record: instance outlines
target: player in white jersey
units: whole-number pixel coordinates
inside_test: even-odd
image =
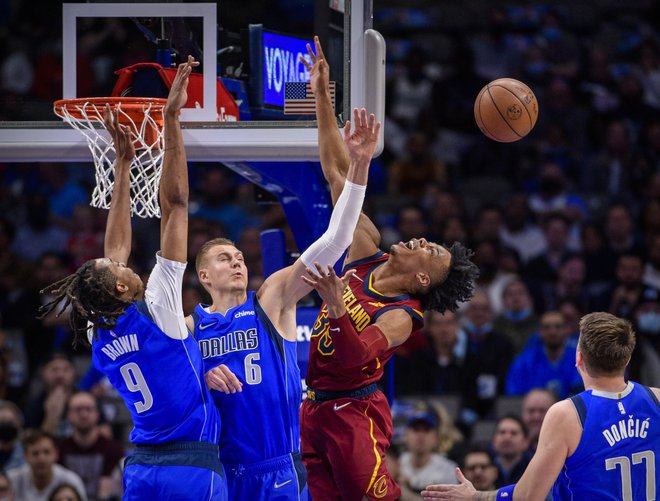
[[[607,313],[599,312],[586,315],[580,320],[580,333],[576,357],[576,365],[586,388],[581,394],[554,404],[547,413],[542,425],[537,450],[519,482],[496,491],[478,492],[457,468],[458,485],[430,485],[421,495],[427,500],[544,500],[552,487],[553,500],[646,501],[655,500],[660,488],[656,457],[660,452],[660,389],[647,387],[625,379],[625,372],[635,345],[635,335],[629,322]]]

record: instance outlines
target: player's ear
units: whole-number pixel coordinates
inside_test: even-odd
[[[206,269],[200,269],[198,273],[198,278],[201,284],[209,284],[208,275],[208,273]]]
[[[125,293],[129,290],[129,286],[121,281],[117,280],[115,287],[116,290],[120,295]]]
[[[430,275],[424,272],[419,272],[415,274],[415,277],[417,284],[423,288],[429,287],[431,283]]]

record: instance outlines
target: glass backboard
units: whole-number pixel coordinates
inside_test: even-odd
[[[195,103],[181,114],[185,140],[190,160],[318,160],[316,123],[313,114],[284,114],[284,90],[287,83],[308,81],[309,75],[297,58],[318,33],[331,67],[331,78],[335,83],[336,112],[340,126],[352,107],[365,106],[382,120],[384,112],[384,41],[372,28],[371,0],[225,0],[207,3],[177,2],[168,3],[64,2],[42,0],[30,4],[30,8],[18,6],[12,13],[11,56],[17,82],[11,92],[0,98],[0,161],[90,161],[85,139],[53,114],[52,101],[62,98],[116,96],[167,97],[167,71],[192,53],[201,63],[194,85]],[[35,61],[31,68],[22,64],[28,52]]]

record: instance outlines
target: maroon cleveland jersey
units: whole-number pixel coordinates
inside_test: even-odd
[[[345,368],[337,360],[329,331],[328,310],[324,302],[312,331],[306,380],[306,385],[315,390],[347,390],[359,388],[378,381],[382,377],[383,367],[398,347],[388,350],[384,356],[375,359],[360,367]],[[369,325],[375,322],[381,314],[394,309],[403,309],[409,313],[413,321],[413,332],[423,326],[423,315],[420,301],[408,295],[392,297],[384,296],[372,287],[372,273],[380,265],[387,261],[389,255],[380,251],[374,255],[343,266],[345,270],[352,268],[356,270],[355,276],[351,277],[343,297],[348,314],[358,335]]]

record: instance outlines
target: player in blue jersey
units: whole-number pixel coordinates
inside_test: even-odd
[[[422,494],[425,499],[466,500],[543,500],[551,488],[554,501],[574,500],[623,501],[652,501],[660,491],[660,475],[658,475],[656,455],[660,455],[660,389],[647,387],[625,379],[625,370],[635,346],[635,335],[629,322],[607,313],[598,312],[585,315],[580,322],[580,332],[576,357],[576,365],[582,377],[586,391],[555,404],[548,411],[542,424],[538,446],[535,454],[519,482],[496,491],[477,492],[457,468],[458,485],[431,485]]]
[[[196,63],[190,56],[187,62],[179,66],[164,110],[165,146],[163,169],[160,183],[161,227],[161,248],[145,289],[140,277],[126,266],[131,247],[130,194],[130,166],[135,153],[129,129],[118,123],[118,117],[106,106],[104,122],[113,139],[117,156],[115,164],[115,182],[105,235],[105,258],[90,260],[72,275],[43,290],[56,298],[41,310],[44,315],[63,303],[62,310],[71,304],[71,321],[76,340],[87,339],[91,342],[94,366],[104,373],[123,398],[135,424],[129,438],[136,446],[135,451],[126,458],[124,474],[124,500],[226,500],[226,483],[217,445],[220,428],[219,415],[204,381],[203,363],[198,345],[186,329],[182,305],[182,281],[186,263],[188,216],[188,180],[186,159],[178,116],[186,101],[189,75]],[[88,322],[94,326],[88,334]]]
[[[188,319],[188,325],[198,339],[207,370],[207,381],[213,392],[223,423],[220,441],[220,452],[227,474],[229,498],[233,500],[298,500],[304,491],[306,473],[301,461],[299,411],[302,395],[301,381],[296,355],[296,303],[313,289],[300,279],[308,267],[318,266],[324,269],[338,260],[349,245],[359,217],[366,187],[369,164],[377,143],[380,125],[363,110],[354,112],[354,129],[351,134],[349,122],[344,131],[344,141],[350,156],[350,169],[342,194],[333,211],[327,231],[303,253],[295,263],[271,275],[257,291],[247,291],[248,273],[241,252],[227,239],[217,239],[207,242],[198,253],[196,264],[199,280],[212,296],[211,306],[199,305]]]

